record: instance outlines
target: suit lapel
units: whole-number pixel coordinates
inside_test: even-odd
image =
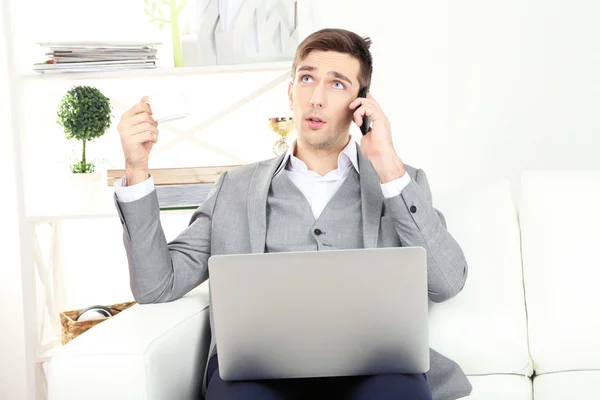
[[[272,178],[285,157],[285,153],[269,162],[259,163],[251,179],[248,197],[247,210],[249,226],[249,236],[252,253],[264,253],[266,236],[266,211],[268,194]]]
[[[360,148],[357,143],[357,151],[360,174],[361,208],[362,207],[363,244],[364,248],[376,248],[378,244],[378,239],[383,201],[383,196],[379,179],[372,165],[362,154]]]

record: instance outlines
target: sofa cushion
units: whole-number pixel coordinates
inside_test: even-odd
[[[430,304],[430,344],[432,348],[456,361],[467,374],[511,374],[530,375],[532,371],[528,351],[520,249],[520,236],[516,209],[508,181],[501,181],[468,193],[460,193],[434,196],[434,206],[444,213],[449,231],[459,243],[465,253],[469,270],[465,288],[454,298],[442,304]]]
[[[600,387],[597,382],[600,382],[600,370],[598,371],[577,371],[547,374],[536,376],[533,382],[535,400],[554,400],[577,399],[600,399]]]
[[[600,319],[597,314],[600,309],[600,297],[597,292],[600,279],[600,172],[532,172],[523,173],[522,183],[521,225],[523,240],[523,255],[525,286],[529,319],[530,349],[537,374],[570,370],[600,369]]]
[[[461,400],[532,400],[532,383],[530,378],[524,376],[508,375],[490,375],[486,376],[467,376],[473,387],[473,390],[470,396],[462,398]]]

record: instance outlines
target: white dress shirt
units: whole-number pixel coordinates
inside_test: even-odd
[[[317,173],[308,169],[303,161],[294,156],[296,141],[292,144],[286,154],[282,164],[291,181],[296,185],[306,198],[311,207],[315,219],[318,219],[327,204],[345,180],[353,167],[359,173],[357,150],[353,137],[338,157],[338,168],[329,172],[325,176],[321,176]],[[153,179],[151,175],[147,180],[131,186],[125,186],[127,178],[115,181],[114,186],[117,198],[123,202],[129,202],[137,200],[151,193],[154,188]],[[398,196],[409,183],[411,179],[407,172],[400,178],[381,185],[383,196],[387,198]]]

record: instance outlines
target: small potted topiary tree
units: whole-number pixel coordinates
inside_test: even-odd
[[[71,165],[71,178],[75,199],[86,208],[93,207],[96,202],[100,200],[99,192],[102,188],[103,173],[95,172],[95,165],[86,159],[86,144],[104,135],[111,125],[111,109],[110,100],[96,88],[88,86],[75,86],[62,97],[57,111],[58,121],[68,139],[75,139],[82,142],[82,155],[80,161]]]

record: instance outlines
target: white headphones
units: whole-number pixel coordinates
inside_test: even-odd
[[[99,305],[94,305],[80,311],[77,316],[75,320],[78,321],[82,321],[95,320],[109,317],[113,315],[111,309],[105,306]]]

